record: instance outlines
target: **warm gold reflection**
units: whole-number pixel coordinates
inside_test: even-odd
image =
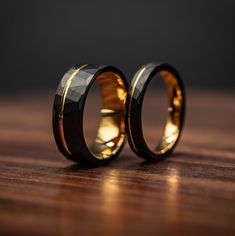
[[[74,67],[74,71],[68,79],[69,80],[67,80],[62,92],[60,104],[59,121],[58,120],[59,126],[59,132],[61,141],[64,148],[69,155],[71,155],[70,151],[69,150],[65,139],[64,132],[63,121],[63,117],[65,102],[68,91],[73,79],[78,72],[87,65],[83,65],[75,69]]]
[[[104,179],[102,188],[102,192],[105,208],[106,211],[108,211],[108,213],[115,211],[116,211],[118,206],[114,204],[118,201],[115,200],[119,198],[118,197],[120,191],[120,187],[118,182],[119,172],[120,171],[116,170],[113,169],[108,172],[108,176]]]
[[[98,83],[100,90],[102,101],[102,108],[100,112],[101,116],[101,120],[99,126],[96,138],[90,148],[91,151],[96,158],[100,159],[104,159],[108,158],[112,156],[119,150],[122,145],[124,141],[125,130],[124,119],[124,115],[126,98],[127,94],[125,86],[122,79],[118,74],[111,72],[103,72],[96,78],[96,82]]]
[[[165,209],[169,212],[168,214],[169,220],[173,220],[177,217],[178,217],[177,213],[178,209],[177,208],[178,204],[177,203],[178,199],[179,183],[179,179],[178,170],[176,169],[172,169],[167,177],[167,209]]]
[[[118,170],[113,169],[109,171],[109,175],[108,176],[103,182],[104,182],[103,187],[103,191],[104,195],[110,197],[110,195],[114,195],[118,193],[119,189],[119,186],[117,182],[118,176]]]
[[[167,152],[175,143],[180,133],[181,120],[183,105],[183,101],[182,92],[179,85],[177,78],[171,73],[168,71],[162,71],[158,74],[163,78],[166,85],[167,92],[169,100],[169,106],[167,110],[168,112],[168,116],[166,124],[163,135],[160,142],[155,149],[156,153],[160,153],[161,154]]]

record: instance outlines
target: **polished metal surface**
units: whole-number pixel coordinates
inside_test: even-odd
[[[139,69],[132,80],[128,95],[127,102],[126,128],[129,140],[129,143],[132,149],[137,155],[150,160],[159,160],[170,154],[173,150],[178,140],[182,130],[185,113],[185,97],[182,79],[176,70],[170,64],[164,64],[150,63]],[[160,141],[156,146],[154,150],[150,149],[144,139],[141,120],[142,106],[145,93],[149,83],[154,77],[158,73],[164,80],[166,87],[169,100],[169,104],[167,109],[168,113],[167,119],[163,134]]]
[[[53,127],[55,139],[59,150],[68,158],[75,161],[97,164],[105,163],[105,161],[114,157],[118,154],[124,144],[125,134],[125,124],[124,119],[125,105],[127,93],[127,83],[122,73],[114,67],[108,66],[102,66],[98,67],[90,65],[78,65],[70,69],[65,75],[61,81],[56,93],[53,111]],[[98,84],[100,91],[102,106],[100,113],[101,117],[99,126],[96,137],[91,145],[88,147],[85,140],[83,129],[83,116],[84,109],[86,98],[90,88],[94,82]]]

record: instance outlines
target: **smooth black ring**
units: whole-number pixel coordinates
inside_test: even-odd
[[[139,156],[146,159],[151,160],[160,160],[168,156],[172,152],[176,145],[178,141],[181,134],[184,122],[185,112],[185,93],[183,83],[181,78],[179,74],[176,69],[172,66],[168,64],[164,63],[153,63],[155,62],[145,65],[138,70],[133,79],[130,86],[127,98],[126,107],[125,124],[128,137],[129,144],[132,150]],[[154,76],[155,75],[162,72],[169,73],[168,78],[171,74],[174,81],[173,82],[170,76],[167,80],[166,88],[168,85],[168,88],[173,97],[169,99],[170,104],[168,108],[168,119],[167,123],[170,122],[178,128],[178,132],[175,134],[172,133],[173,140],[172,143],[166,143],[166,138],[170,137],[162,137],[161,145],[159,143],[157,147],[160,151],[154,151],[149,148],[145,141],[143,134],[141,118],[142,116],[142,106],[146,90],[149,83]],[[170,88],[170,84],[173,83],[172,88]]]

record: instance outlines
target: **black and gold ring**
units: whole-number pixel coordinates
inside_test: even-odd
[[[126,107],[126,116],[125,120],[129,143],[131,148],[138,156],[151,160],[159,160],[169,155],[173,150],[179,139],[183,127],[185,112],[185,94],[182,80],[179,74],[173,66],[167,64],[149,63],[151,64],[144,65],[135,75],[132,81],[127,98]],[[166,85],[169,102],[167,119],[163,134],[160,141],[154,150],[150,149],[145,141],[143,134],[141,118],[142,114],[142,106],[146,90],[149,83],[155,74],[158,74],[163,78]]]
[[[127,83],[125,77],[117,68],[110,66],[100,66],[98,67],[90,65],[79,65],[73,67],[65,74],[60,83],[55,96],[53,111],[53,129],[56,142],[59,149],[68,159],[79,162],[100,165],[105,163],[116,157],[118,155],[124,144],[125,134],[125,124],[124,119],[125,105],[127,94]],[[95,80],[99,86],[102,100],[101,118],[96,138],[95,139],[90,147],[87,146],[84,136],[83,127],[83,117],[85,102],[89,89]]]

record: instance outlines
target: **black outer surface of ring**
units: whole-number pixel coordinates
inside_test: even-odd
[[[99,159],[94,156],[90,151],[86,144],[83,131],[83,117],[84,109],[86,98],[90,88],[95,80],[101,73],[106,72],[112,72],[118,74],[122,79],[127,91],[128,87],[127,80],[121,71],[116,68],[112,66],[101,66],[87,65],[79,71],[77,75],[73,78],[73,82],[69,88],[68,93],[71,96],[67,95],[66,98],[64,107],[63,118],[64,134],[67,146],[72,155],[70,155],[66,152],[60,140],[59,131],[58,121],[59,111],[59,107],[61,96],[57,93],[55,97],[53,111],[53,129],[56,142],[59,149],[64,156],[73,161],[78,162],[85,164],[102,165],[109,162],[118,156],[120,152],[123,147],[125,142],[123,142],[121,146],[116,153],[112,156],[106,159]],[[75,77],[79,77],[80,81],[80,85],[76,87],[76,79]]]
[[[60,137],[59,118],[60,111],[61,105],[61,99],[64,87],[63,85],[62,87],[62,80],[65,79],[64,83],[66,83],[68,78],[72,75],[71,74],[81,66],[83,65],[79,64],[78,64],[69,69],[65,74],[60,82],[56,92],[55,94],[53,108],[52,119],[52,123],[54,138],[56,143],[59,150],[66,158],[71,160],[71,156],[65,149],[63,145]]]
[[[137,155],[145,159],[150,160],[160,160],[166,157],[171,154],[179,140],[183,126],[185,117],[185,106],[186,108],[185,99],[185,92],[183,84],[181,77],[177,71],[174,67],[166,63],[157,63],[153,62],[146,65],[145,68],[145,72],[140,76],[139,81],[135,87],[133,86],[135,81],[132,80],[127,97],[126,106],[125,125],[128,138],[129,144],[133,152]],[[171,72],[176,78],[178,82],[181,91],[182,97],[182,109],[180,118],[179,135],[173,146],[168,150],[164,153],[160,154],[157,154],[150,150],[146,143],[144,139],[142,127],[142,107],[145,94],[148,85],[152,78],[158,73],[164,70]],[[143,68],[142,67],[138,72]]]

